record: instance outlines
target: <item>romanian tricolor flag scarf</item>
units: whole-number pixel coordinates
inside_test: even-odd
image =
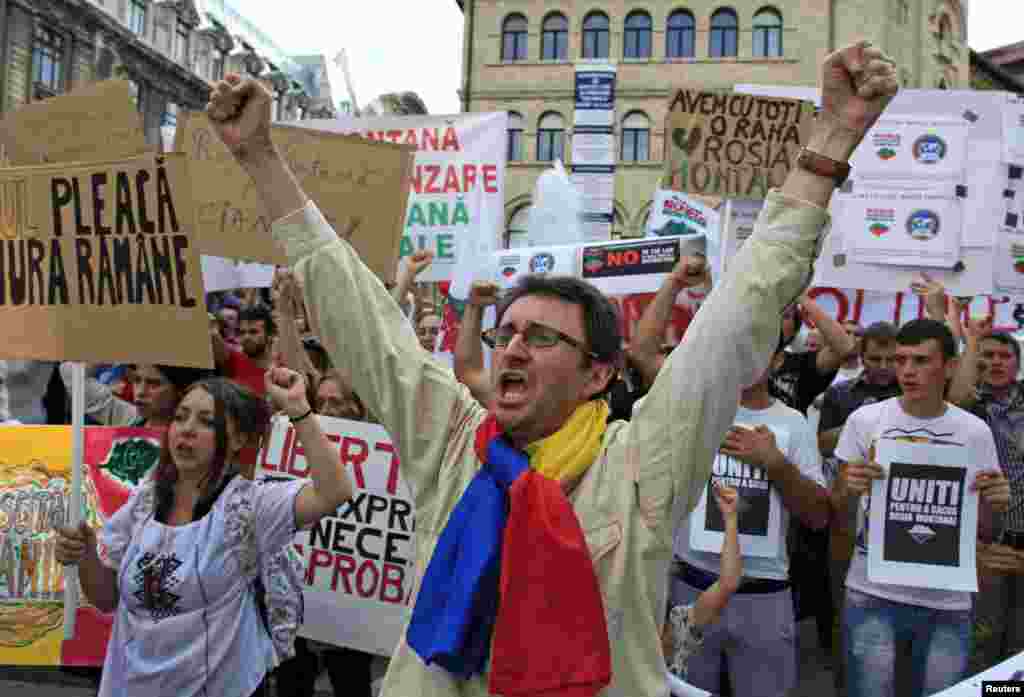
[[[482,465],[451,513],[423,577],[406,640],[427,665],[435,663],[461,679],[484,672],[490,658],[489,692],[509,697],[592,697],[611,682],[610,647],[601,592],[581,527],[562,487],[577,481],[600,453],[609,410],[606,403],[597,399],[580,406],[560,431],[519,451],[504,438],[491,414],[477,430],[476,451]]]

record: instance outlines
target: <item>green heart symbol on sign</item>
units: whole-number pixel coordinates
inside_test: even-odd
[[[691,154],[697,147],[700,143],[702,137],[702,133],[699,126],[691,129],[679,128],[674,129],[672,135],[672,140],[676,147],[682,150],[687,154]]]

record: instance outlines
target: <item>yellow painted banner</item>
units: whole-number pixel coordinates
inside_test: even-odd
[[[63,568],[55,561],[53,524],[64,522],[71,466],[71,431],[70,427],[0,427],[0,664],[60,665],[63,636]]]
[[[68,426],[0,426],[0,665],[62,665],[93,666],[102,664],[113,618],[90,605],[83,593],[76,617],[76,636],[73,640],[63,641],[64,568],[54,559],[55,527],[66,521],[71,475],[72,429]],[[153,452],[158,452],[159,435],[145,429],[86,428],[85,475],[83,479],[83,519],[96,529],[122,505],[131,489],[131,482],[123,482],[114,475],[130,474],[131,465],[140,463],[136,469],[147,469],[152,464]]]

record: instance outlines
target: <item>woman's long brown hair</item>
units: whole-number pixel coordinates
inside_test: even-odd
[[[196,510],[207,510],[221,490],[221,485],[227,476],[233,476],[237,471],[238,463],[229,462],[228,423],[233,422],[243,443],[259,447],[268,430],[272,411],[266,401],[235,382],[222,378],[209,378],[194,383],[181,392],[179,403],[194,389],[204,389],[214,400],[214,424],[216,435],[216,448],[213,460],[203,482],[202,494],[196,505]],[[178,478],[178,471],[169,448],[169,427],[163,434],[161,460],[155,471],[156,520],[166,523],[174,503],[174,486]]]

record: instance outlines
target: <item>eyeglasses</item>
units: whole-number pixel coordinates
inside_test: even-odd
[[[521,334],[525,344],[531,349],[551,348],[561,341],[579,350],[586,355],[595,360],[600,360],[599,356],[595,353],[586,349],[581,342],[555,329],[536,322],[527,322],[523,330],[518,332],[513,325],[508,324],[492,328],[483,332],[481,338],[484,344],[491,348],[506,348],[517,334]]]

